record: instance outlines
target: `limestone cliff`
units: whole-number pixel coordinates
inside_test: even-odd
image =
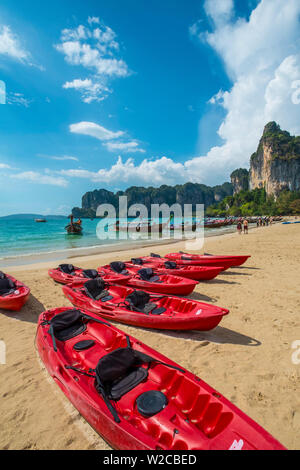
[[[254,189],[264,187],[268,195],[274,194],[276,196],[283,190],[287,189],[291,191],[296,191],[300,190],[300,137],[293,137],[286,131],[282,131],[276,122],[270,122],[265,126],[264,131],[257,150],[252,156],[250,162],[250,189]]]
[[[105,203],[110,203],[118,210],[118,197],[122,195],[127,196],[128,207],[136,203],[144,204],[149,211],[152,204],[161,204],[165,203],[171,206],[176,203],[180,204],[183,208],[184,204],[204,204],[208,206],[218,201],[222,200],[227,196],[232,195],[232,185],[228,182],[221,185],[210,187],[203,184],[189,183],[173,186],[163,185],[158,188],[150,187],[147,188],[134,186],[129,188],[124,191],[120,191],[116,193],[102,189],[91,191],[83,195],[82,200],[82,208],[77,207],[73,208],[72,212],[75,217],[95,217],[98,205]]]
[[[231,173],[230,177],[231,179],[231,183],[233,187],[233,194],[235,194],[243,190],[247,191],[248,189],[249,191],[249,170],[240,168]]]

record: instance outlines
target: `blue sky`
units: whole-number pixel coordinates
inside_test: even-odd
[[[234,168],[248,165],[250,155],[255,149],[264,124],[273,118],[292,133],[299,133],[299,103],[293,97],[300,87],[299,32],[300,5],[298,0],[247,1],[219,0],[192,1],[154,0],[147,2],[139,0],[53,1],[41,10],[39,2],[31,0],[3,0],[0,7],[0,79],[6,84],[6,104],[0,104],[0,182],[1,188],[0,215],[19,212],[68,213],[73,206],[80,205],[83,192],[102,187],[113,190],[123,189],[132,185],[154,185],[183,183],[187,181],[216,184],[226,181]]]

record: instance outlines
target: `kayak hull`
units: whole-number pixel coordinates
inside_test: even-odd
[[[88,280],[82,273],[83,270],[81,268],[75,267],[75,274],[73,275],[67,274],[63,272],[59,269],[50,269],[48,272],[49,276],[59,283],[64,284],[72,283],[77,281],[81,281]],[[128,282],[128,278],[124,275],[115,273],[99,268],[98,270],[99,274],[105,282],[112,283],[125,284]]]
[[[100,300],[94,300],[85,295],[82,282],[63,286],[63,292],[73,305],[80,309],[84,308],[95,314],[107,319],[130,325],[148,328],[174,330],[192,330],[207,331],[215,328],[229,311],[223,308],[190,299],[181,299],[177,297],[167,296],[157,296],[153,293],[151,301],[156,303],[157,307],[162,307],[167,310],[161,315],[154,315],[136,312],[117,305],[123,303],[127,296],[135,290],[124,286],[112,286],[108,288],[109,294],[113,296],[113,301],[107,302],[103,302]]]
[[[79,369],[86,372],[95,368],[100,358],[113,351],[127,346],[126,334],[111,325],[102,325],[89,321],[84,332],[64,342],[57,341],[57,352],[54,351],[48,325],[44,322],[70,308],[61,308],[43,312],[39,318],[36,340],[38,352],[49,374],[74,406],[88,422],[113,448],[123,450],[210,450],[240,448],[247,450],[261,449],[270,450],[285,449],[282,445],[250,418],[210,386],[190,372],[184,369],[176,370],[171,366],[179,367],[176,363],[132,337],[129,337],[131,347],[165,364],[151,363],[147,373],[146,379],[122,396],[118,401],[113,403],[121,422],[115,421],[100,394],[96,391],[94,378],[86,376],[65,367],[76,363]],[[137,397],[148,391],[158,391],[166,396],[166,406],[157,413],[147,418],[140,414],[136,403]],[[89,339],[95,342],[91,349],[83,351],[76,351],[73,346],[80,341]]]
[[[235,267],[240,266],[246,262],[251,255],[234,255],[230,256],[222,255],[217,256],[215,255],[199,255],[175,253],[170,253],[164,256],[168,259],[175,261],[179,264],[188,264],[190,263],[194,265],[198,264],[205,266],[223,266],[228,269],[230,267]]]
[[[27,301],[30,295],[30,289],[25,285],[11,276],[5,275],[15,283],[18,293],[13,293],[4,297],[0,296],[0,309],[12,311],[20,311]]]
[[[156,270],[160,273],[173,275],[182,277],[198,281],[202,281],[211,280],[218,276],[224,269],[223,267],[211,266],[197,266],[181,265],[176,268],[178,269],[169,269],[165,268],[165,262],[169,260],[165,259],[165,260],[157,257],[157,261],[153,261],[154,258],[148,257],[143,257],[143,265],[139,267],[150,267]],[[130,262],[129,264],[134,268],[138,267]]]
[[[159,275],[159,282],[153,282],[147,281],[140,279],[138,272],[141,266],[137,266],[126,263],[126,268],[131,276],[128,280],[127,285],[141,290],[145,290],[153,292],[162,294],[181,295],[188,295],[192,293],[199,281],[178,276],[171,275],[168,273],[162,273],[155,269],[153,273]]]
[[[170,275],[169,273],[161,273],[154,269],[154,274],[159,275],[159,282],[152,282],[141,279],[138,271],[144,266],[137,266],[130,263],[125,263],[125,269],[123,272],[127,280],[128,281],[122,283],[140,290],[145,290],[161,294],[182,295],[188,295],[192,293],[198,283],[198,282],[192,279],[182,278],[184,277]],[[112,271],[110,267],[107,265],[102,267],[102,269]]]

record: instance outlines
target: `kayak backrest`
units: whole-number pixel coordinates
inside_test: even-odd
[[[6,279],[6,274],[1,271],[0,272],[0,281],[2,279]]]
[[[3,278],[5,279],[0,279],[0,296],[4,296],[14,292],[16,288],[16,286],[14,282],[11,279],[7,278]]]
[[[143,291],[139,291],[135,290],[130,294],[126,297],[126,301],[130,303],[135,308],[143,310],[145,306],[150,300],[150,295],[147,293]]]
[[[158,307],[156,303],[150,302],[150,298],[151,298],[149,294],[143,291],[135,291],[134,291],[126,297],[126,300],[129,304],[129,308],[132,310],[147,314],[160,315],[166,311],[166,308],[162,307]]]
[[[64,273],[70,275],[74,274],[75,270],[75,267],[71,264],[61,264],[60,266],[59,264],[59,269]]]
[[[127,273],[126,266],[124,262],[119,261],[115,261],[110,263],[110,266],[113,271],[119,274]]]
[[[167,269],[177,269],[178,267],[176,263],[177,262],[171,261],[166,261],[164,264]]]
[[[152,253],[150,253],[150,257],[159,258],[160,258],[162,257],[158,254]]]
[[[98,300],[103,297],[105,297],[110,294],[105,289],[105,281],[100,277],[98,278],[89,280],[84,284],[84,288],[86,295],[94,300]]]
[[[85,277],[90,279],[94,279],[100,276],[99,275],[99,274],[97,270],[93,269],[86,269],[88,270],[83,270],[82,273],[84,276]]]
[[[145,354],[135,350],[130,347],[126,348],[119,348],[106,355],[100,359],[95,369],[96,377],[96,388],[104,390],[107,397],[114,400],[118,400],[125,394],[134,388],[140,383],[148,377],[148,371],[146,368],[140,367],[143,363],[151,363],[154,359]]]
[[[144,263],[144,261],[140,258],[131,258],[131,262],[134,264],[139,265],[143,265]]]
[[[76,308],[72,310],[68,310],[59,314],[54,316],[50,321],[50,325],[52,328],[53,333],[56,338],[61,341],[66,341],[71,338],[83,332],[87,328],[83,322],[82,312]]]
[[[155,282],[159,280],[159,276],[155,274],[152,268],[144,268],[140,270],[139,269],[138,273],[141,279],[148,282]]]

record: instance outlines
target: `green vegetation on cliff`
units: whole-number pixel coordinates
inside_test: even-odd
[[[276,200],[273,195],[268,197],[264,188],[260,188],[250,191],[242,191],[232,196],[228,196],[218,204],[214,204],[207,208],[206,215],[211,217],[220,216],[237,216],[276,215],[293,215],[300,214],[300,191],[283,191]]]
[[[251,157],[251,161],[255,161],[257,157],[261,154],[264,145],[269,145],[272,149],[273,155],[273,159],[280,159],[284,160],[299,159],[300,157],[300,136],[291,136],[289,132],[281,130],[280,126],[276,122],[272,121],[267,124],[264,129],[263,135],[259,143],[258,149]]]

